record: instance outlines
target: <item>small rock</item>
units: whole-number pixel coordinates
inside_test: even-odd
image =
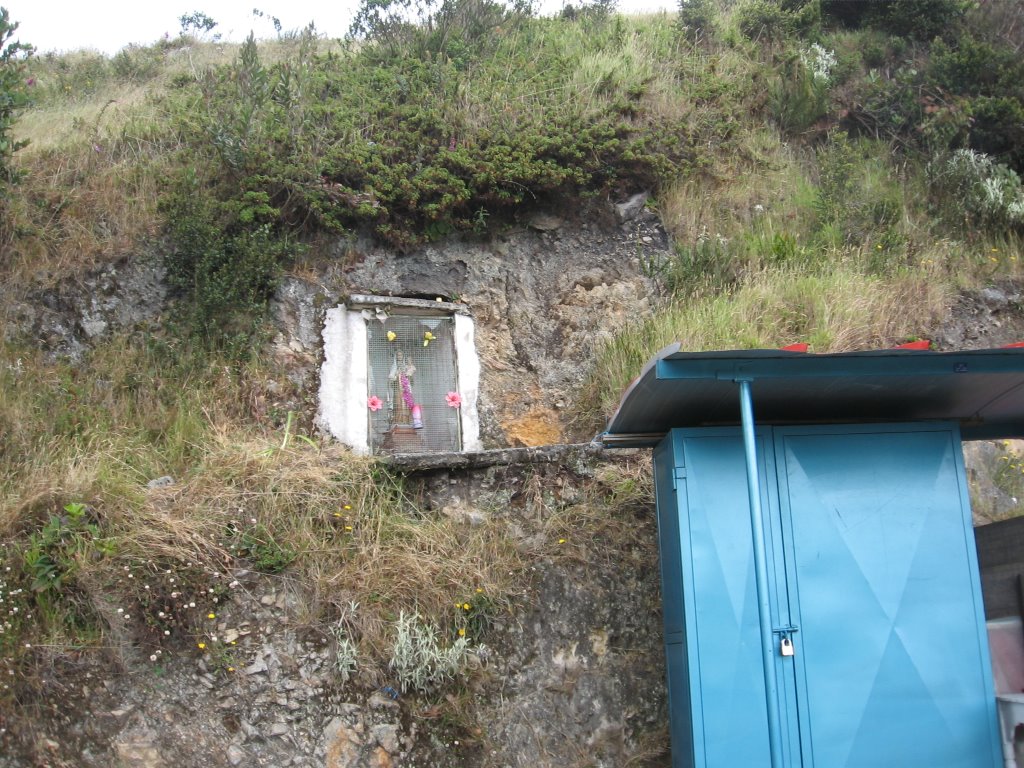
[[[252,664],[243,670],[248,675],[253,675],[266,672],[267,670],[267,663],[261,658],[257,658]]]
[[[228,761],[232,766],[236,766],[242,763],[246,756],[245,752],[242,749],[235,745],[230,745],[226,752]]]
[[[399,704],[390,697],[379,691],[372,694],[369,698],[367,704],[372,709],[388,709],[395,710],[399,709]]]
[[[394,724],[380,724],[373,727],[371,733],[373,737],[384,750],[391,754],[398,752],[400,748],[399,741],[398,726]]]
[[[557,216],[540,212],[536,212],[527,219],[528,226],[539,231],[546,232],[553,231],[559,229],[564,223],[563,219]]]
[[[157,489],[170,486],[174,484],[174,478],[170,476],[162,476],[151,480],[147,484],[147,488],[152,489]]]
[[[981,290],[979,294],[982,299],[987,303],[999,307],[1004,307],[1009,301],[1007,295],[1002,290],[992,287],[988,287]]]
[[[290,729],[288,725],[282,722],[272,724],[269,731],[272,736],[282,736],[288,733]]]
[[[645,191],[636,194],[632,196],[625,201],[615,205],[615,210],[616,216],[620,224],[627,222],[635,218],[643,209],[649,197],[649,193]]]

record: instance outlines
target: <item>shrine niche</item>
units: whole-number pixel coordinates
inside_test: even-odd
[[[321,371],[319,423],[337,439],[362,453],[454,452],[479,449],[479,426],[476,412],[479,384],[479,362],[475,353],[473,321],[464,306],[451,302],[376,296],[352,296],[347,303],[327,311],[324,332],[324,361]]]

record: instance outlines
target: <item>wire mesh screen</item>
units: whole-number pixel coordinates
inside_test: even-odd
[[[368,325],[368,397],[379,399],[379,409],[369,409],[371,450],[375,453],[398,453],[428,451],[457,451],[461,449],[459,405],[453,319],[449,317],[420,317],[409,315],[391,315],[383,322],[373,318]]]

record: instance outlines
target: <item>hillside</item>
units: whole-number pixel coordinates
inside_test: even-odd
[[[310,29],[235,46],[184,35],[107,57],[89,52],[27,55],[0,13],[0,703],[0,766],[47,765],[544,765],[667,765],[656,545],[646,456],[608,457],[581,445],[600,429],[625,386],[654,352],[674,340],[693,350],[809,343],[813,352],[874,348],[927,337],[940,349],[1024,340],[1020,287],[1024,215],[1024,11],[1014,3],[947,0],[683,2],[679,13],[627,18],[601,2],[545,18],[488,0],[448,0],[407,21],[398,3],[365,2],[351,40],[324,40]],[[479,413],[481,443],[500,458],[413,466],[348,450],[327,437],[317,416],[325,312],[362,295],[398,297],[473,318],[480,362]],[[1005,444],[980,446],[973,459],[977,520],[1011,515],[1024,492],[1020,453]]]

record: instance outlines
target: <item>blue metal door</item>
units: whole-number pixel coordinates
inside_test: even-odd
[[[723,429],[679,430],[655,452],[665,615],[674,768],[769,768],[768,727],[743,444],[735,429]],[[773,620],[781,625],[789,622],[778,514],[772,517],[765,539],[772,556]],[[788,765],[799,765],[799,744],[793,705],[785,706],[781,700],[793,700],[792,660],[779,657],[780,674],[790,673],[778,692],[786,735],[782,749]],[[770,431],[758,431],[763,508],[777,509]]]
[[[999,764],[999,745],[958,435],[955,428],[900,427],[864,428],[759,429],[757,439],[773,628],[782,760],[786,768],[993,768]],[[675,430],[655,453],[673,736],[673,765],[677,768],[767,768],[771,765],[742,438],[736,429]],[[782,638],[792,643],[793,656],[781,655]]]
[[[798,703],[804,766],[824,768],[991,767],[1001,762],[975,555],[958,435],[947,427],[932,431],[900,427],[827,430],[776,429],[776,457],[779,467],[781,513],[788,541],[791,602],[798,606],[795,642],[800,693]]]

